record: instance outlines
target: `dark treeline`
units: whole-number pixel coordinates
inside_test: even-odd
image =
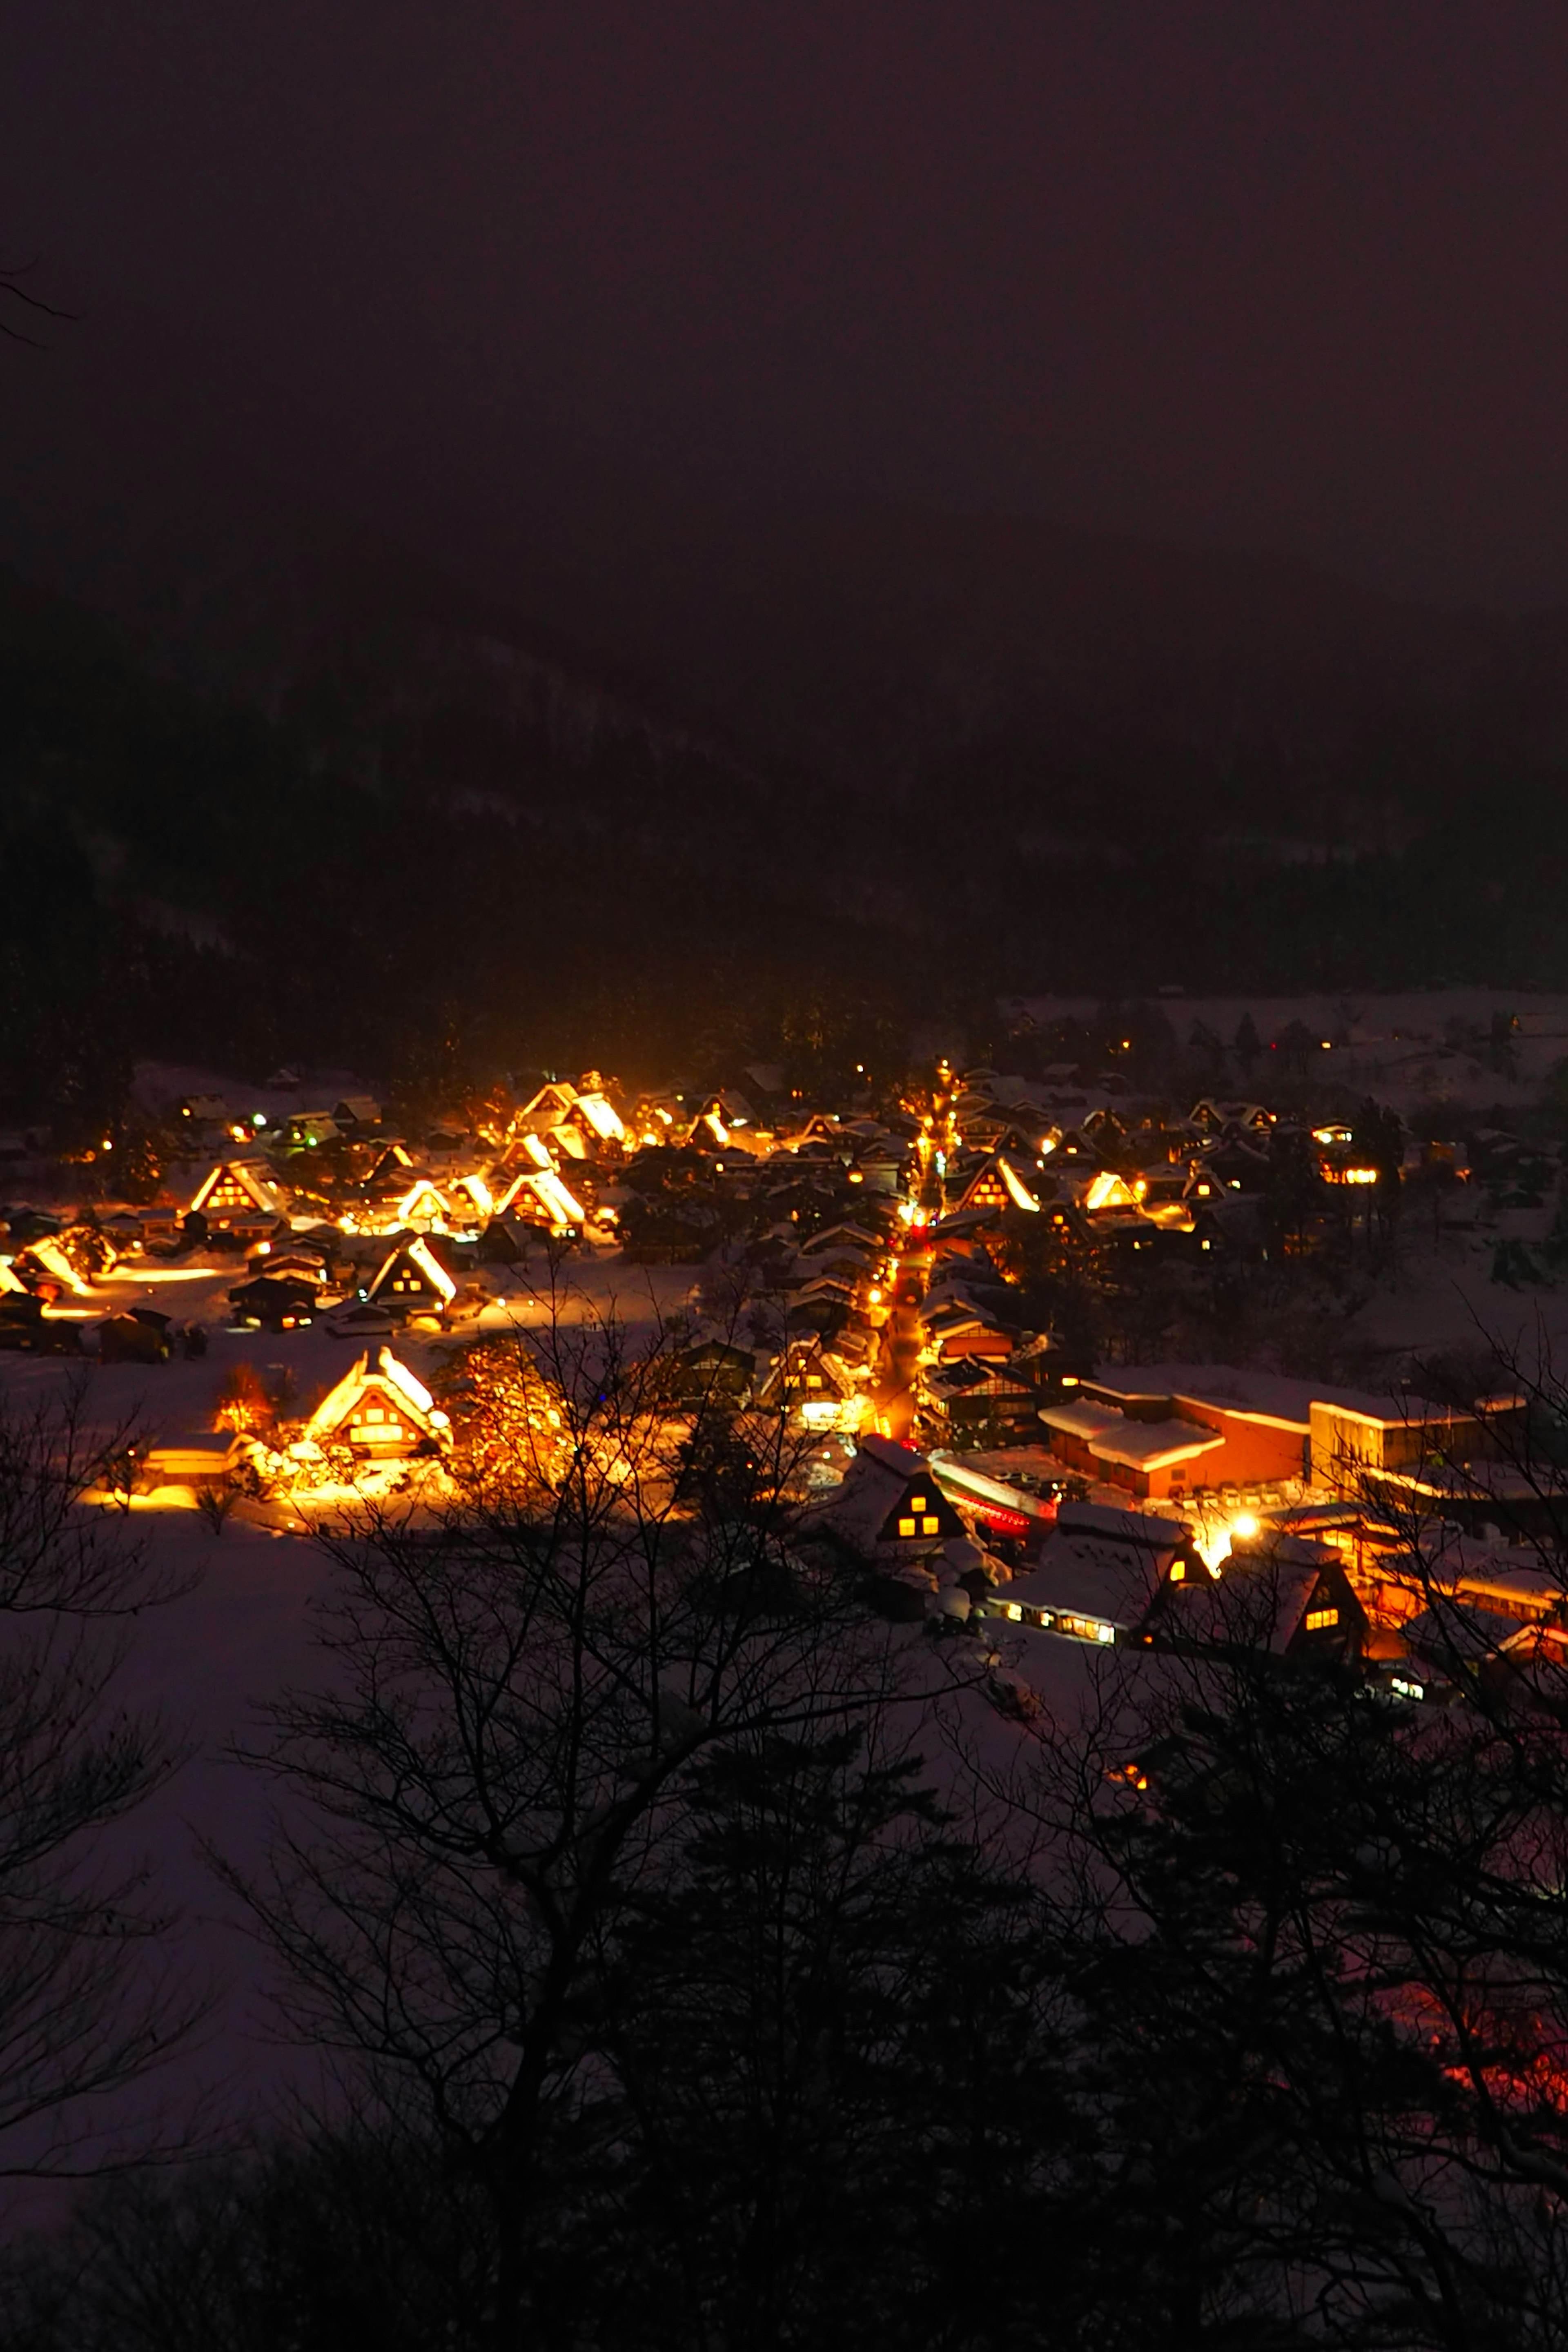
[[[1428,809],[1404,778],[1399,849],[1368,849],[1347,863],[1289,863],[1264,836],[1289,825],[1273,782],[1235,779],[1216,833],[1201,793],[1141,744],[1048,756],[981,745],[880,792],[768,769],[616,710],[575,733],[523,697],[490,646],[419,638],[321,652],[310,678],[272,708],[230,706],[154,677],[100,625],[12,586],[0,600],[0,832],[9,887],[0,962],[0,1114],[53,1117],[72,1139],[116,1116],[136,1055],[201,1061],[262,1077],[278,1061],[356,1066],[384,1082],[595,1062],[646,1071],[771,1048],[810,999],[880,1006],[888,1017],[965,1016],[1007,990],[1150,993],[1163,984],[1265,992],[1472,981],[1521,987],[1568,983],[1560,883],[1568,854],[1561,800],[1530,768],[1469,748]]]
[[[1128,2346],[1552,2347],[1568,2324],[1563,2215],[1568,2196],[1561,1738],[1557,1726],[1478,1719],[1413,1744],[1383,1700],[1242,1660],[1173,1694],[1141,1790],[1123,1777],[1127,1733],[1108,1679],[1100,1737],[1029,1743],[990,1833],[931,1780],[879,1706],[856,1732],[721,1736],[673,1776],[655,1870],[640,1856],[594,1896],[592,1927],[551,1985],[522,1865],[486,1855],[481,1789],[459,1757],[460,1711],[427,1723],[418,1789],[471,1814],[462,1839],[410,1803],[367,1914],[356,1973],[327,2000],[326,1962],[345,1953],[294,1882],[284,1916],[321,2032],[356,2055],[353,2119],[279,2136],[249,2157],[103,2184],[63,2239],[14,2263],[6,2342],[37,2347],[491,2347]],[[355,1835],[386,1831],[390,1780],[360,1793]],[[1021,1866],[1025,1829],[1052,1854]]]

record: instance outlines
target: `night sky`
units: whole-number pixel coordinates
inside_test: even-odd
[[[137,401],[189,411],[247,457],[459,562],[469,544],[626,480],[676,498],[923,501],[1035,512],[1087,525],[1300,551],[1401,588],[1458,600],[1568,595],[1568,12],[1559,0],[1100,5],[976,0],[487,5],[487,0],[56,0],[7,12],[0,198],[11,258],[41,254],[36,283],[84,312],[47,362],[5,350],[4,367],[108,373]]]

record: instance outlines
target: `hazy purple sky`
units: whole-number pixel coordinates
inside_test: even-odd
[[[1562,0],[1248,0],[1230,6],[1176,0],[849,0],[683,5],[681,0],[39,0],[7,10],[0,106],[0,205],[15,251],[43,248],[48,278],[89,313],[74,339],[141,334],[224,431],[394,524],[460,545],[470,524],[613,473],[683,493],[977,501],[1135,528],[1292,546],[1444,593],[1568,593],[1568,8]]]

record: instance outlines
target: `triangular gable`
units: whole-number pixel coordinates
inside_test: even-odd
[[[409,1450],[445,1426],[445,1417],[437,1414],[429,1391],[385,1346],[370,1349],[318,1406],[306,1425],[306,1435],[318,1443],[342,1438],[356,1446],[390,1454]]]
[[[1011,1155],[1000,1150],[992,1154],[972,1178],[960,1200],[960,1210],[980,1209],[1000,1211],[1017,1209],[1037,1214],[1041,1204],[1034,1190]]]
[[[481,1219],[489,1219],[494,1213],[494,1201],[485,1176],[476,1171],[457,1177],[454,1181],[454,1189],[467,1195],[477,1215]]]
[[[988,1157],[969,1181],[958,1203],[960,1212],[980,1212],[998,1213],[1014,1205],[1011,1192],[1001,1170],[994,1157]]]
[[[496,1215],[503,1217],[510,1215],[554,1227],[581,1224],[585,1221],[586,1210],[554,1170],[529,1169],[519,1171],[497,1205]]]
[[[519,1122],[536,1122],[542,1125],[555,1125],[566,1118],[578,1099],[576,1088],[568,1082],[551,1082],[543,1085],[518,1115]]]
[[[268,1172],[241,1160],[219,1161],[203,1181],[191,1202],[192,1212],[205,1213],[210,1218],[234,1213],[247,1213],[257,1211],[274,1215],[279,1213],[280,1198]]]
[[[1131,1183],[1115,1171],[1106,1169],[1098,1171],[1089,1183],[1084,1196],[1083,1206],[1090,1213],[1117,1209],[1136,1209],[1140,1203]]]
[[[437,1257],[424,1236],[397,1246],[385,1260],[370,1286],[368,1298],[378,1305],[399,1304],[409,1307],[432,1303],[439,1307],[449,1304],[456,1294],[457,1282]]]
[[[1300,1591],[1300,1612],[1293,1624],[1283,1622],[1279,1629],[1288,1649],[1345,1645],[1358,1649],[1365,1626],[1364,1612],[1343,1570],[1335,1562],[1324,1561],[1314,1578]]]
[[[626,1129],[621,1117],[605,1096],[598,1091],[581,1093],[573,1108],[573,1117],[599,1141],[620,1143],[626,1140]]]
[[[555,1166],[547,1143],[539,1131],[529,1129],[516,1136],[509,1147],[501,1164],[503,1171],[509,1174],[514,1172],[514,1163],[520,1160],[533,1170],[552,1170]]]
[[[906,1480],[902,1491],[879,1532],[879,1542],[922,1542],[963,1538],[966,1531],[960,1517],[928,1471]]]
[[[418,1178],[395,1206],[394,1213],[400,1225],[446,1225],[451,1221],[452,1210],[447,1193],[429,1177]]]
[[[372,1185],[398,1177],[415,1166],[414,1159],[403,1142],[395,1139],[389,1143],[377,1160],[366,1181]]]
[[[829,1352],[820,1337],[790,1340],[777,1360],[765,1385],[766,1395],[781,1391],[788,1397],[818,1395],[826,1392],[843,1400],[854,1386],[848,1370],[837,1356]]]

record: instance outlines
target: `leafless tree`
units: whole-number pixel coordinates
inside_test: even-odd
[[[153,2070],[193,2029],[196,2007],[173,1979],[162,1943],[167,1926],[141,1861],[109,1857],[113,1832],[176,1769],[178,1750],[160,1721],[129,1710],[116,1696],[127,1620],[184,1590],[127,1537],[123,1521],[85,1500],[132,1439],[130,1429],[92,1433],[86,1419],[84,1389],[79,1384],[31,1409],[0,1411],[0,2175],[71,2173],[126,2158],[137,2135],[121,2130],[111,2144],[101,2131],[103,2103]]]
[[[786,1494],[801,1443],[783,1421],[724,1411],[722,1444],[698,1442],[723,1400],[690,1366],[688,1331],[654,1323],[640,1335],[559,1286],[545,1321],[522,1336],[551,1404],[519,1423],[517,1475],[477,1482],[459,1505],[421,1521],[378,1512],[328,1539],[339,1574],[322,1624],[330,1687],[276,1709],[274,1741],[255,1759],[277,1780],[282,1804],[271,1873],[239,1888],[288,1972],[287,2011],[297,2029],[341,2053],[354,2081],[408,2126],[434,2134],[489,2201],[498,2247],[492,2340],[514,2346],[525,2331],[531,2263],[547,2231],[563,2144],[587,2126],[601,2066],[594,2009],[596,1960],[625,1906],[668,1872],[693,1772],[727,1743],[823,1738],[896,1702],[905,1670],[898,1639],[866,1618],[837,1557],[804,1538]]]

